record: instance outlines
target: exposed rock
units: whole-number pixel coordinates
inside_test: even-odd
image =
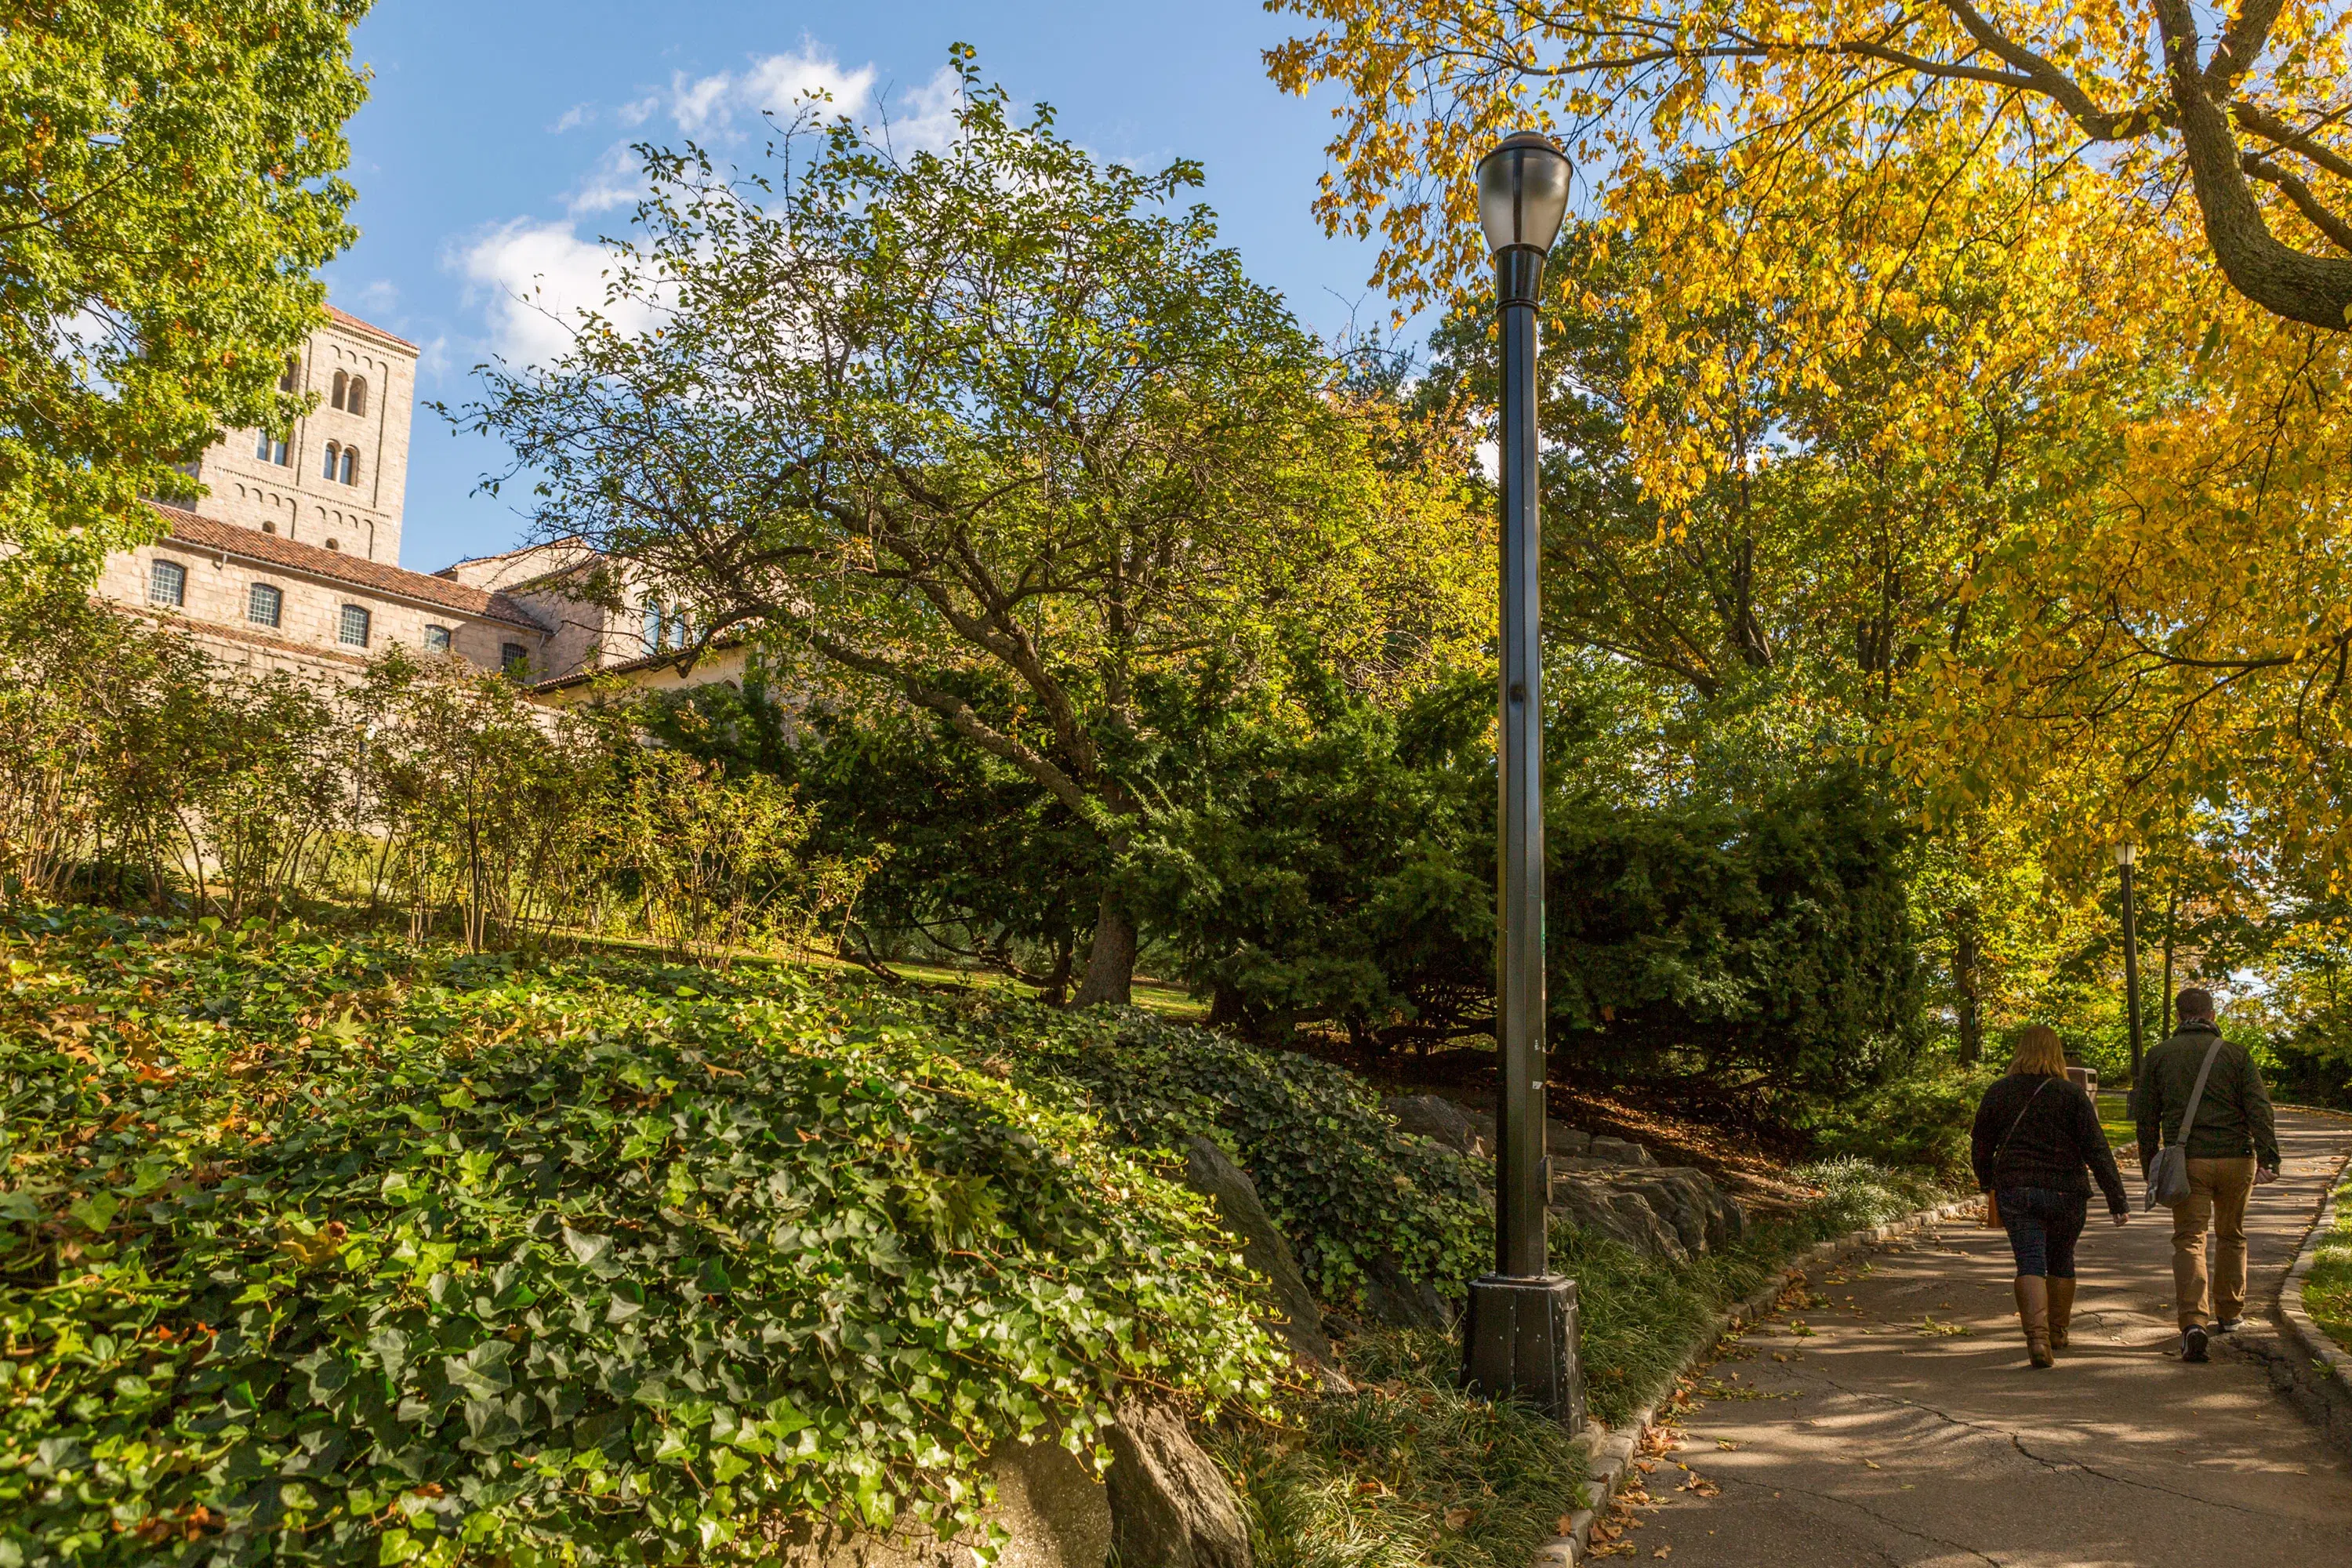
[[[1050,1443],[1013,1445],[991,1461],[998,1498],[982,1518],[1003,1528],[1010,1537],[994,1560],[1001,1568],[1106,1568],[1113,1533],[1108,1489],[1066,1450]],[[775,1531],[771,1542],[788,1568],[977,1568],[978,1557],[964,1540],[941,1541],[908,1522],[884,1535],[836,1521],[812,1524],[804,1521]]]
[[[1362,1297],[1366,1316],[1386,1327],[1444,1329],[1451,1327],[1452,1316],[1432,1282],[1406,1276],[1393,1258],[1384,1255],[1365,1261]]]
[[[1690,1167],[1653,1167],[1627,1172],[1615,1179],[1619,1185],[1642,1192],[1662,1218],[1674,1227],[1689,1251],[1718,1251],[1735,1243],[1744,1234],[1745,1219],[1740,1208],[1703,1172]]]
[[[1589,1154],[1594,1141],[1592,1133],[1548,1118],[1546,1124],[1548,1152],[1556,1156],[1582,1157]]]
[[[1633,1166],[1654,1166],[1657,1163],[1645,1148],[1632,1142],[1606,1135],[1596,1135],[1590,1140],[1589,1157],[1618,1164]]]
[[[1551,1203],[1579,1226],[1612,1237],[1644,1253],[1678,1261],[1730,1246],[1745,1233],[1745,1215],[1704,1172],[1686,1167],[1629,1167],[1591,1160],[1555,1161]]]
[[[1390,1096],[1384,1103],[1402,1131],[1425,1137],[1466,1156],[1491,1157],[1493,1140],[1492,1119],[1475,1114],[1454,1101],[1437,1095]]]
[[[1644,1194],[1619,1186],[1606,1177],[1596,1173],[1580,1173],[1555,1177],[1552,1189],[1552,1207],[1565,1212],[1577,1227],[1611,1237],[1642,1253],[1684,1262],[1690,1256],[1677,1231],[1660,1218]]]
[[[1271,1281],[1271,1303],[1283,1321],[1267,1321],[1266,1326],[1284,1339],[1297,1355],[1328,1372],[1335,1364],[1330,1346],[1322,1329],[1319,1310],[1287,1242],[1263,1206],[1249,1175],[1211,1140],[1197,1135],[1187,1143],[1184,1182],[1193,1190],[1212,1199],[1226,1229],[1242,1242],[1244,1262]]]
[[[1108,1437],[1114,1458],[1108,1483],[1111,1551],[1120,1568],[1249,1568],[1251,1558],[1247,1531],[1237,1498],[1213,1461],[1192,1442],[1181,1415],[1167,1405],[1138,1402],[1123,1406]]]

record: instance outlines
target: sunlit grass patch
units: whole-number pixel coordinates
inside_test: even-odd
[[[2352,1203],[2345,1200],[2352,1192],[2352,1180],[2338,1187],[2338,1204],[2332,1230],[2320,1244],[2304,1287],[2304,1305],[2312,1319],[2339,1345],[2352,1351]]]

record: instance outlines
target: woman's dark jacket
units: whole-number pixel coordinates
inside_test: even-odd
[[[2118,1169],[2087,1092],[2070,1079],[2012,1074],[1996,1080],[1985,1092],[1977,1112],[1972,1137],[1972,1163],[1980,1191],[2039,1187],[2088,1198],[2085,1167],[2096,1177],[2112,1212],[2127,1213],[2128,1205]]]

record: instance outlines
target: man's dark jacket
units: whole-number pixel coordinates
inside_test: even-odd
[[[2263,1166],[2277,1168],[2281,1163],[2273,1110],[2263,1079],[2248,1050],[2236,1043],[2222,1043],[2198,1109],[2187,1148],[2189,1158],[2235,1159],[2253,1152]],[[2150,1051],[2144,1059],[2135,1098],[2139,1153],[2144,1166],[2161,1145],[2174,1142],[2189,1099],[2207,1052],[2220,1036],[2217,1025],[2208,1019],[2185,1020],[2174,1035]]]

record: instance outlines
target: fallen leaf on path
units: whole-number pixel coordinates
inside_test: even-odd
[[[1718,1438],[1716,1445],[1719,1450],[1735,1450],[1738,1446],[1735,1440],[1722,1438]]]
[[[1670,1556],[1672,1549],[1671,1544],[1662,1544],[1653,1551],[1652,1555],[1654,1559],[1664,1559]]]
[[[1882,1468],[1875,1461],[1865,1458],[1863,1461],[1865,1467],[1874,1470]]]

